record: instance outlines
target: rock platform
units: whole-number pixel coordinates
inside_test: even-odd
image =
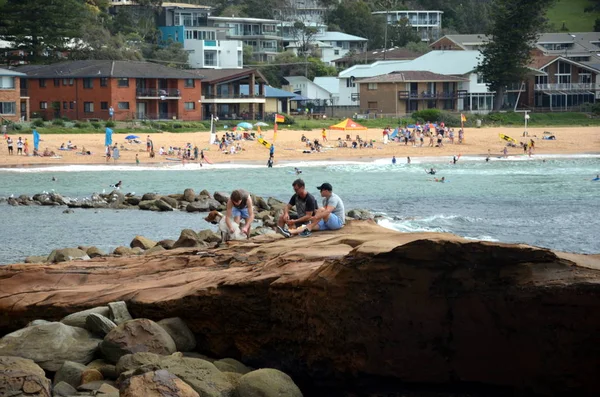
[[[216,357],[234,357],[248,365],[282,369],[301,385],[329,385],[333,387],[363,384],[366,379],[412,384],[449,385],[473,384],[507,388],[524,393],[594,395],[600,388],[600,255],[576,255],[528,246],[474,241],[439,233],[405,234],[385,229],[370,221],[351,221],[339,232],[315,232],[311,237],[286,239],[277,235],[261,235],[246,241],[233,241],[217,249],[181,248],[141,256],[103,257],[52,264],[17,264],[0,267],[0,335],[11,332],[36,319],[57,320],[70,313],[123,300],[135,318],[161,319],[174,316],[183,319],[197,338],[196,351]]]

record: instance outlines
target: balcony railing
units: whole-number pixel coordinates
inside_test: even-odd
[[[554,84],[535,84],[535,91],[579,91],[600,90],[600,84],[596,83],[558,83]]]
[[[453,99],[464,98],[467,96],[467,92],[463,90],[458,90],[460,91],[441,92],[424,91],[420,92],[416,91],[398,91],[398,99],[423,100],[448,99]]]
[[[179,89],[171,88],[164,89],[146,88],[136,88],[136,97],[155,97],[176,98],[180,98],[181,94]]]
[[[203,95],[204,99],[231,99],[250,98],[265,98],[265,95],[255,94],[250,95],[248,94],[205,94],[207,95]]]

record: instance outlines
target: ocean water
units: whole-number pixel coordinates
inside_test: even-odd
[[[200,167],[196,164],[166,164],[155,167],[128,165],[61,166],[30,168],[0,168],[0,198],[53,190],[65,196],[83,198],[95,192],[110,191],[110,185],[123,180],[122,191],[139,193],[154,192],[163,194],[182,193],[185,188],[192,188],[197,192],[206,189],[211,192],[244,188],[266,198],[270,196],[287,201],[292,193],[291,184],[296,177],[292,167],[299,167],[310,192],[318,194],[316,186],[329,181],[348,209],[356,208],[367,209],[386,217],[379,222],[382,226],[404,232],[426,231],[449,232],[471,239],[527,244],[576,253],[600,253],[600,182],[591,181],[600,171],[600,155],[581,155],[576,157],[562,156],[493,158],[488,164],[480,157],[462,157],[455,166],[448,159],[415,158],[407,165],[402,157],[395,166],[388,158],[369,162],[303,162],[280,164],[269,170],[264,165],[224,164]],[[1,203],[2,219],[0,253],[0,264],[20,262],[28,255],[47,255],[55,248],[94,245],[106,251],[128,244],[138,233],[154,240],[177,239],[182,229],[216,229],[203,220],[204,214],[180,212],[160,213],[136,210],[78,209],[72,214],[63,214],[64,207],[14,207]],[[432,176],[424,172],[432,166],[438,170],[436,177],[446,177],[447,183],[435,183]]]

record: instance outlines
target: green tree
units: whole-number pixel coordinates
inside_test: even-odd
[[[495,103],[495,110],[499,110],[502,106],[506,85],[524,80],[527,71],[527,67],[530,62],[532,49],[546,23],[545,13],[554,0],[530,0],[526,2],[519,0],[498,0],[491,6],[491,13],[493,24],[487,33],[490,40],[482,50],[482,58],[476,70],[481,74],[489,89],[496,92]]]
[[[253,58],[253,46],[243,44],[243,64],[245,65],[249,65],[253,63],[254,63]]]
[[[337,75],[337,69],[322,62],[319,58],[309,57],[307,59],[308,64],[305,64],[305,58],[297,56],[292,51],[287,51],[277,55],[272,65],[266,64],[252,65],[260,70],[272,86],[277,87],[281,87],[285,82],[283,78],[286,76],[307,76],[311,81],[314,77],[327,76],[333,76]]]
[[[414,29],[410,25],[408,19],[402,18],[396,23],[388,26],[388,39],[389,47],[403,47],[412,42],[420,42],[421,39]]]
[[[81,15],[85,13],[85,7],[81,0],[48,0],[44,1],[32,0],[8,0],[0,10],[0,39],[14,43],[14,47],[25,51],[27,60],[34,63],[48,62],[57,56],[57,54],[68,50],[70,42],[81,38],[81,28],[82,20]]]
[[[338,5],[327,14],[326,19],[330,30],[338,26],[343,32],[361,37],[367,38],[369,48],[378,48],[383,46],[383,40],[385,23],[384,17],[372,15],[370,6],[364,0],[342,0]]]

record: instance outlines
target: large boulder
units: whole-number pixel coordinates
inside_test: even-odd
[[[124,246],[119,246],[114,249],[112,253],[114,254],[112,255],[123,256],[128,256],[133,255],[136,253],[135,252],[132,248]]]
[[[158,324],[165,329],[175,342],[177,351],[183,352],[188,351],[193,351],[196,346],[196,340],[194,335],[185,322],[180,317],[175,317],[173,318],[169,318],[158,321]]]
[[[183,196],[183,200],[188,201],[186,202],[191,202],[195,201],[196,195],[194,189],[190,188],[188,188],[184,190]]]
[[[87,318],[90,314],[95,313],[108,317],[110,312],[108,306],[101,306],[81,311],[76,312],[69,315],[60,320],[64,324],[75,327],[85,328]]]
[[[116,363],[124,355],[139,352],[147,352],[165,355],[174,353],[176,349],[175,343],[169,334],[159,325],[153,321],[148,319],[136,319],[126,322],[113,329],[107,334],[101,344],[101,351],[108,362]]]
[[[167,250],[172,249],[176,241],[171,239],[165,239],[160,241],[159,240],[158,245],[159,245],[165,249]]]
[[[153,353],[143,352],[137,352],[139,353],[128,354],[121,357],[116,364],[115,369],[117,375],[119,375],[126,372],[133,371],[143,366],[151,364],[157,364],[161,360],[161,356],[157,354]]]
[[[157,245],[149,249],[144,252],[144,255],[149,255],[164,251],[166,250],[165,248],[160,245]]]
[[[7,335],[0,339],[0,355],[17,356],[31,359],[44,369],[50,371],[57,371],[63,364],[67,360],[87,365],[92,360],[101,340],[96,338],[86,330],[82,328],[69,326],[59,322],[46,323],[21,329]]]
[[[131,197],[126,197],[125,202],[129,205],[134,206],[138,206],[141,201],[142,201],[140,197],[138,196],[129,196]]]
[[[51,393],[50,388],[51,384],[50,380],[46,378],[44,370],[32,360],[25,358],[13,356],[0,356],[0,396],[11,397],[51,397]]]
[[[196,232],[190,229],[184,229],[180,234],[178,240],[174,243],[172,248],[193,247],[197,247],[200,241]]]
[[[254,206],[258,208],[260,210],[264,210],[268,211],[271,209],[267,202],[265,199],[259,196],[254,196],[253,199]]]
[[[222,204],[226,204],[228,202],[230,195],[230,193],[218,191],[213,193],[213,198],[216,200],[220,203]]]
[[[120,397],[165,397],[169,396],[186,397],[200,397],[200,395],[190,386],[176,376],[170,373],[166,370],[156,370],[158,371],[147,372],[137,376],[133,376],[123,382],[120,388]]]
[[[97,247],[96,246],[92,246],[87,249],[86,252],[90,258],[92,258],[106,256],[106,253]]]
[[[138,247],[144,249],[142,250],[147,250],[157,245],[155,244],[158,244],[154,241],[145,237],[138,235],[131,241],[130,246],[132,248]]]
[[[88,254],[84,251],[80,249],[76,248],[66,248],[62,249],[57,249],[53,250],[49,256],[47,261],[52,263],[63,262],[74,260],[89,260],[90,258]]]
[[[301,391],[288,375],[276,369],[264,368],[245,374],[239,379],[239,383],[236,390],[239,397],[302,397]]]
[[[251,369],[239,361],[232,358],[225,358],[223,359],[217,360],[213,362],[222,372],[226,372],[222,368],[227,368],[227,372],[233,372],[238,373],[244,375],[252,371]]]
[[[161,197],[158,194],[154,193],[147,193],[143,195],[141,199],[143,201],[152,201],[157,199]]]
[[[143,200],[139,202],[138,207],[141,210],[147,210],[154,211],[158,211],[158,207],[156,205],[156,201],[158,200]]]
[[[174,209],[173,207],[164,200],[162,199],[158,199],[160,200],[155,200],[154,204],[158,211],[166,212],[169,211],[173,211]]]
[[[221,236],[211,230],[207,229],[203,230],[202,230],[197,233],[199,241],[203,241],[207,243],[213,243],[221,241]]]
[[[209,197],[199,196],[196,201],[190,202],[186,207],[186,212],[205,212],[215,210],[220,207],[221,204],[216,200]]]
[[[177,208],[178,206],[178,200],[172,197],[168,196],[161,196],[160,200],[166,203],[172,208]]]
[[[121,373],[120,378],[121,383],[130,377],[135,375],[141,373],[163,369],[178,377],[190,386],[203,397],[235,397],[235,387],[226,375],[209,362],[201,359],[183,357],[178,353],[170,356],[157,357],[155,361]]]
[[[275,198],[271,197],[269,197],[267,201],[267,203],[271,210],[274,210],[283,209],[287,204]]]

